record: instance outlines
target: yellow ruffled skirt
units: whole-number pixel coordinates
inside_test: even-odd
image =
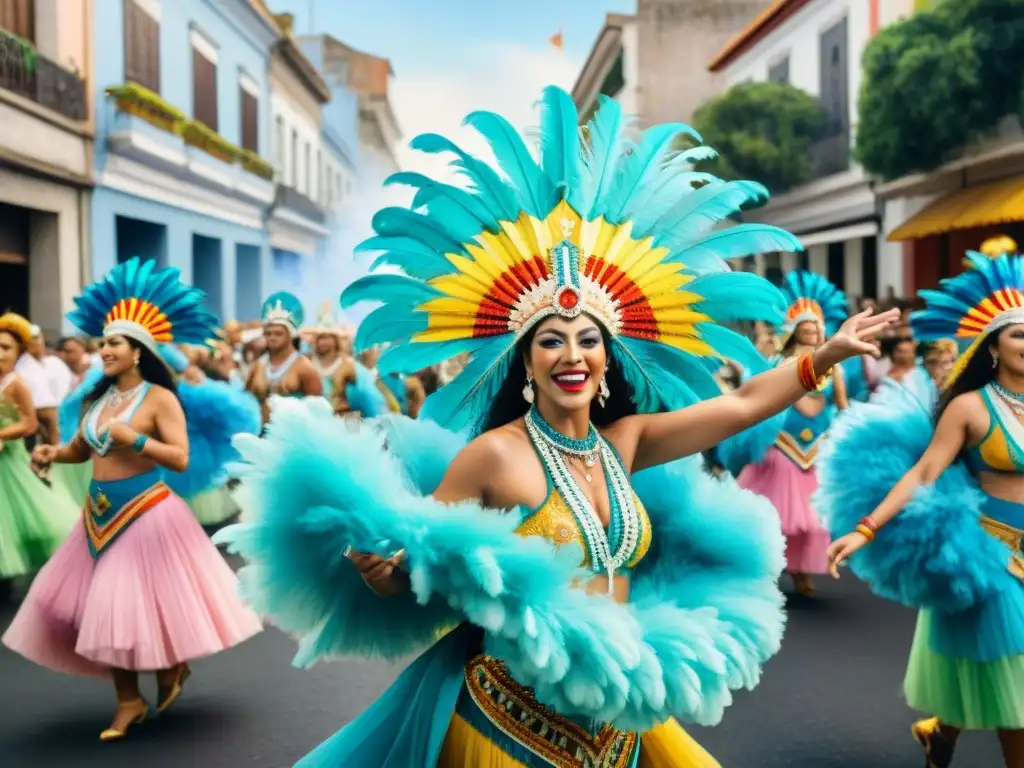
[[[669,720],[664,724],[642,735],[639,768],[721,768],[720,764],[693,739],[689,736],[675,720]],[[525,764],[507,755],[500,747],[489,740],[459,715],[454,714],[436,768],[527,768]]]

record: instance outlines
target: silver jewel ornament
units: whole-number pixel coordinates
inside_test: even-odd
[[[601,407],[605,407],[607,400],[610,396],[611,392],[606,379],[606,376],[602,376],[599,386],[598,402]]]
[[[531,376],[527,373],[526,382],[522,391],[522,396],[527,403],[532,405],[535,399],[535,395],[532,383],[533,381]]]

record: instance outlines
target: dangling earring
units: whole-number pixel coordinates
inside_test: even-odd
[[[998,354],[993,353],[993,363],[992,365],[993,369],[997,368],[998,366],[999,359]]]
[[[522,396],[527,403],[533,405],[535,398],[535,393],[533,387],[533,380],[531,375],[527,372],[526,382],[522,391]]]
[[[602,408],[605,407],[607,399],[611,393],[605,376],[602,376],[599,386],[599,391],[598,400],[599,404]]]
[[[140,358],[135,358],[134,361],[134,366],[137,367],[139,366],[140,362]]]

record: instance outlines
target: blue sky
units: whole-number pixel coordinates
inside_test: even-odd
[[[606,12],[635,12],[635,0],[267,0],[273,11],[295,13],[297,33],[326,32],[357,48],[391,59],[394,72],[390,97],[405,139],[398,159],[407,168],[438,173],[437,158],[421,158],[403,147],[412,136],[427,131],[439,132],[463,144],[467,150],[486,154],[486,149],[459,128],[463,116],[476,109],[499,111],[522,130],[533,125],[533,105],[544,86],[554,84],[570,89],[603,24]],[[550,36],[562,29],[565,48],[561,52],[549,44]]]

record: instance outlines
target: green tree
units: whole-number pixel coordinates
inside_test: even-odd
[[[867,170],[891,179],[917,171],[930,171],[967,145],[975,135],[992,128],[1003,117],[1021,108],[1024,65],[1024,0],[940,0],[932,11],[922,12],[882,30],[867,46],[862,61],[864,76],[859,97],[859,123],[854,153]]]
[[[812,174],[810,148],[824,133],[827,118],[818,100],[800,89],[785,83],[760,82],[739,84],[700,107],[694,117],[694,127],[700,132],[706,143],[718,150],[719,156],[707,169],[726,179],[750,179],[765,184],[773,194],[783,192],[808,181]]]

